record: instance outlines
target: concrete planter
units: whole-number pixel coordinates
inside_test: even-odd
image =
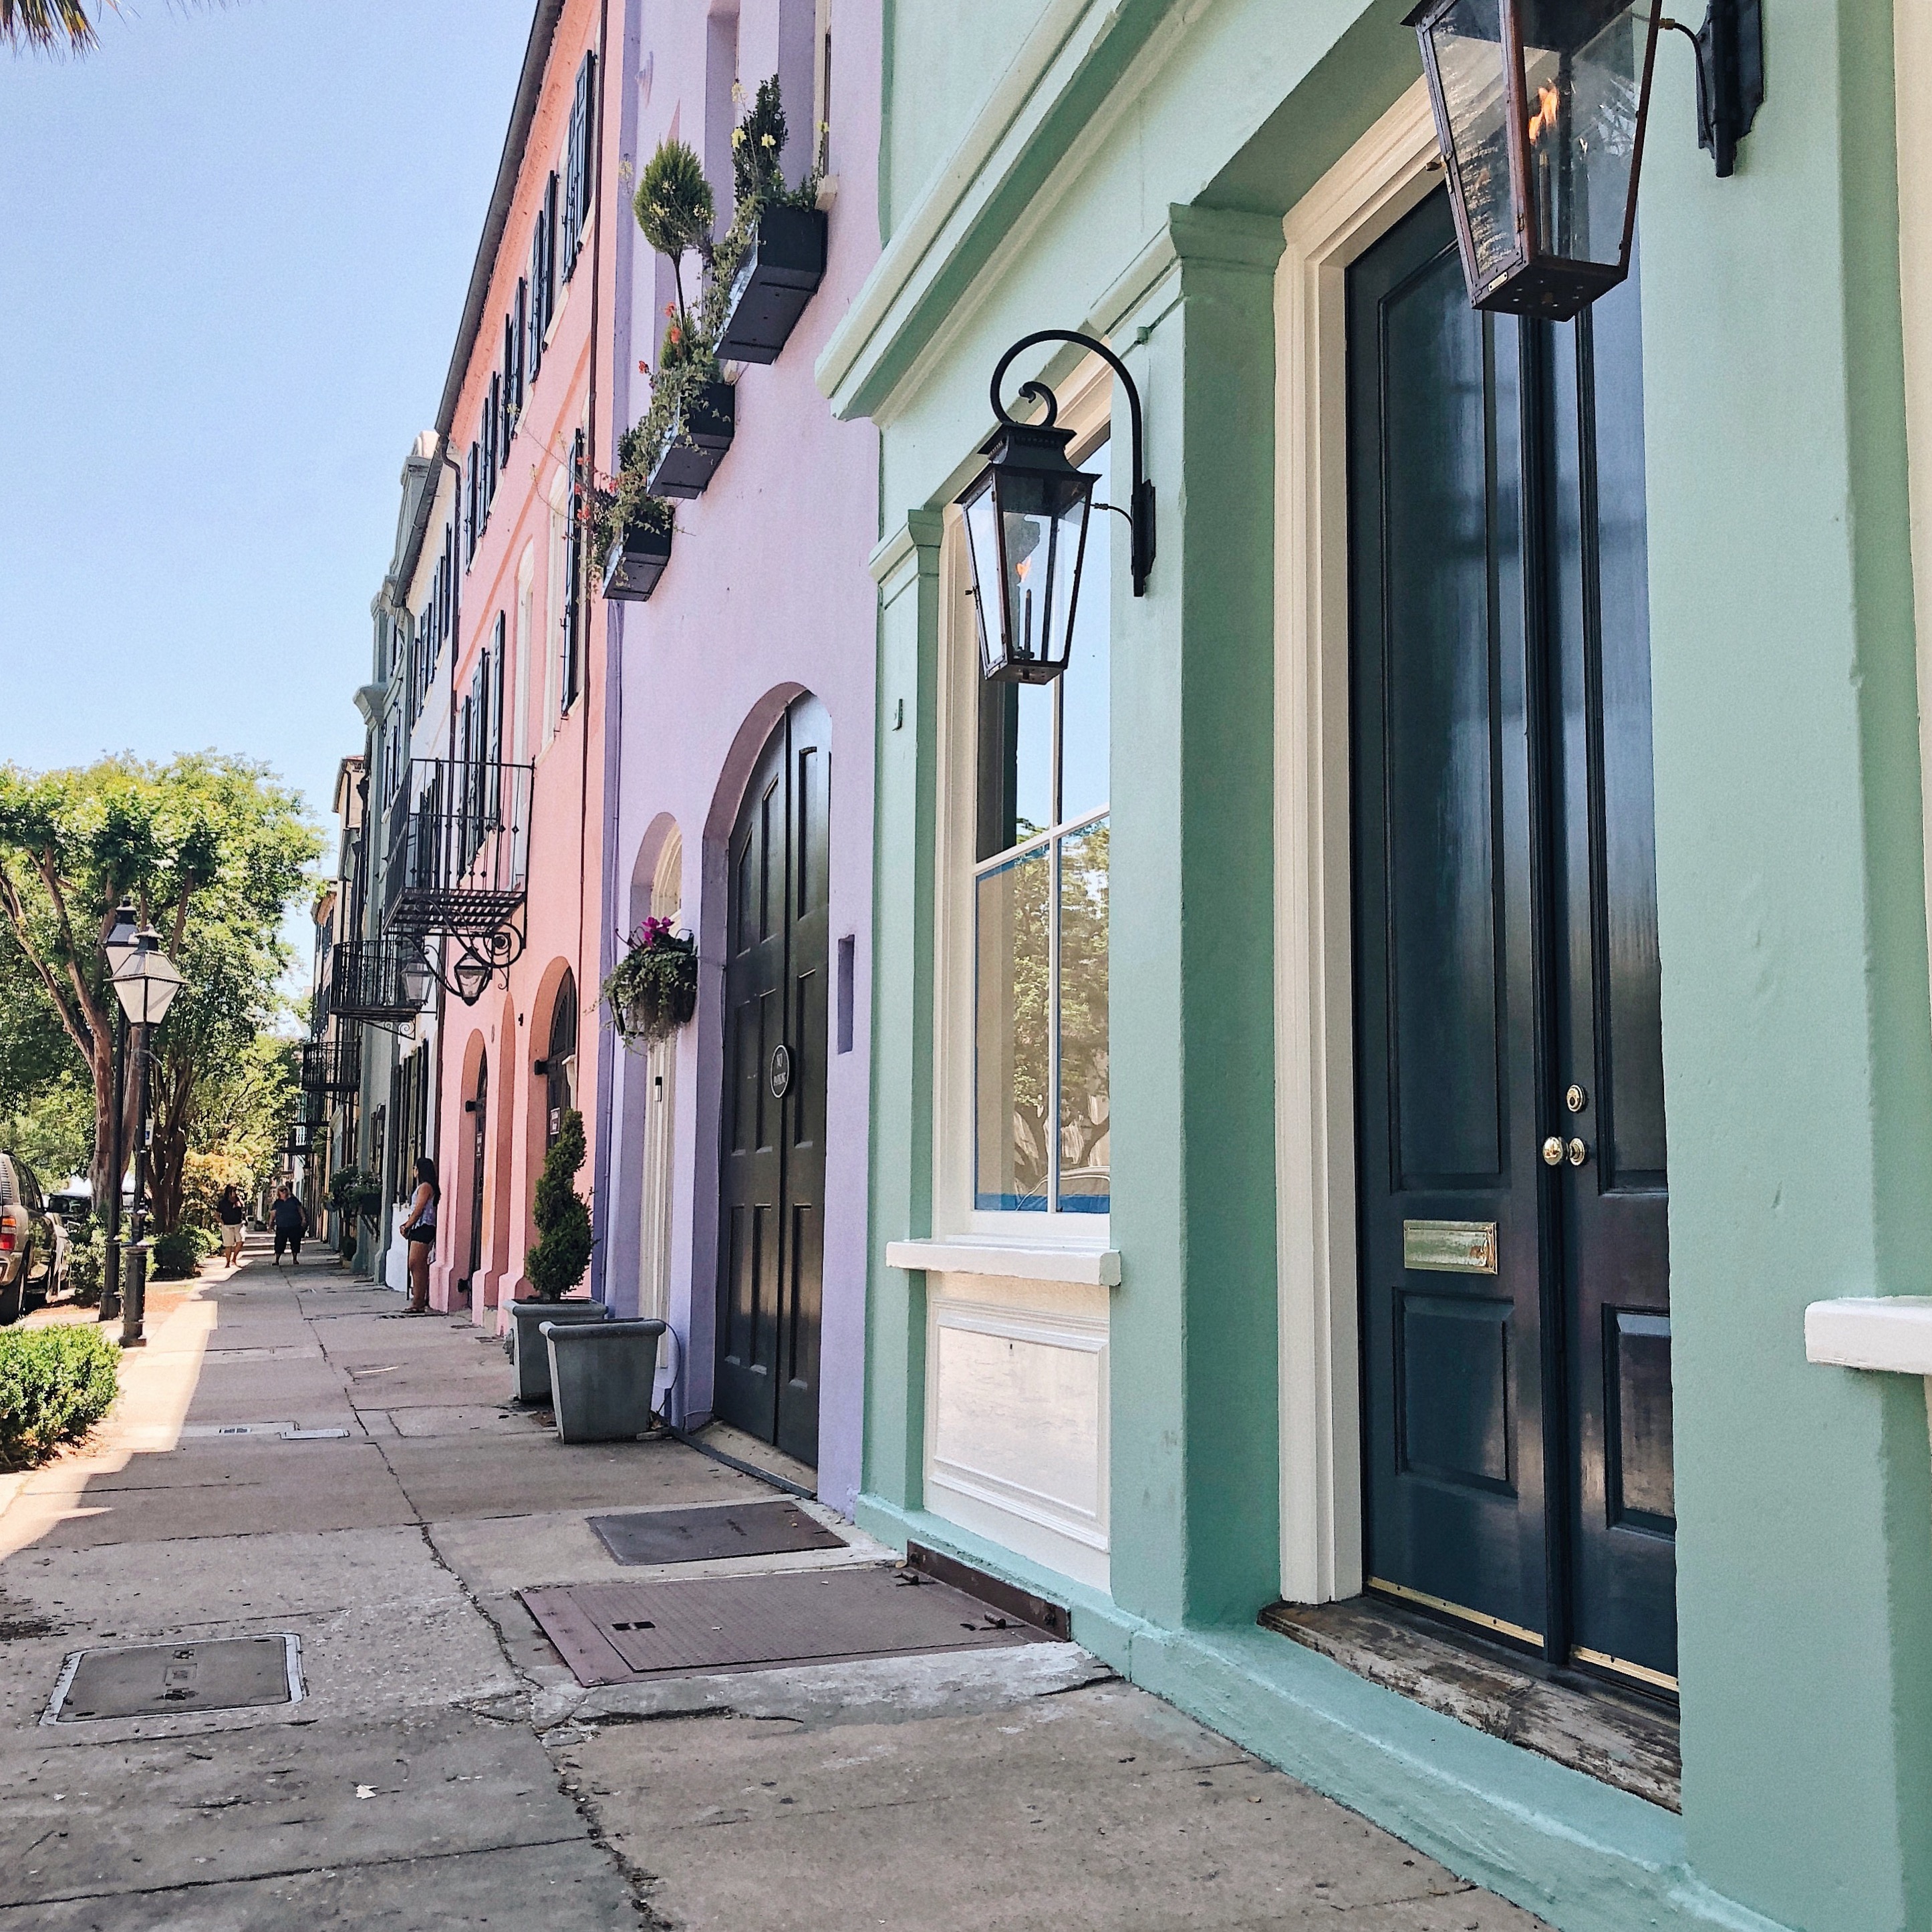
[[[538,1329],[546,1321],[561,1325],[604,1322],[609,1314],[605,1304],[593,1300],[544,1301],[532,1299],[513,1303],[513,1400],[540,1404],[551,1399],[549,1358]]]
[[[547,1348],[558,1436],[566,1444],[634,1440],[650,1430],[659,1338],[668,1326],[662,1319],[613,1321],[599,1324],[544,1322],[539,1329]]]

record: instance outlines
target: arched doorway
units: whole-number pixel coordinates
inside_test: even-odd
[[[485,1198],[488,1085],[487,1054],[478,1061],[475,1095],[465,1104],[470,1124],[470,1186],[467,1256],[460,1292],[470,1295],[474,1278],[482,1269],[484,1255],[483,1237]]]
[[[669,1306],[676,1040],[652,1041],[646,1054],[642,1187],[640,1232],[640,1315],[648,1318],[664,1318]],[[683,848],[681,833],[674,826],[664,838],[652,874],[649,907],[650,916],[676,921],[682,911]]]
[[[792,702],[757,762],[730,839],[721,1164],[718,1345],[715,1408],[720,1418],[809,1464],[817,1464],[819,1346],[823,1261],[829,929],[830,718],[822,704],[807,695]]]
[[[564,1112],[574,1107],[578,1003],[574,974],[567,968],[558,988],[552,1010],[548,1046],[542,1068],[547,1085],[544,1150],[547,1153],[557,1137]]]

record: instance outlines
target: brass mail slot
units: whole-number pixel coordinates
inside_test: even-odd
[[[1496,1223],[1406,1219],[1402,1223],[1404,1266],[1412,1270],[1494,1275],[1497,1271],[1497,1227]]]

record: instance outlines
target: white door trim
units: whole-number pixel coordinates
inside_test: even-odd
[[[1363,1573],[1354,1150],[1349,745],[1346,268],[1440,182],[1437,146],[1424,85],[1418,80],[1288,214],[1276,282],[1276,1107],[1282,1592],[1288,1600],[1322,1602],[1359,1594]]]

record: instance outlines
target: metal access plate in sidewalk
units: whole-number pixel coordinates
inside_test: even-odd
[[[590,1516],[589,1523],[619,1564],[634,1567],[844,1547],[844,1540],[818,1522],[796,1502],[783,1499],[745,1504],[712,1505]]]
[[[254,1637],[77,1652],[68,1657],[41,1723],[52,1724],[286,1704],[304,1696],[298,1637],[290,1633]]]
[[[951,1587],[890,1566],[855,1566],[728,1578],[572,1586],[525,1590],[521,1598],[580,1684],[587,1688],[649,1678],[1046,1642],[1053,1640]]]

